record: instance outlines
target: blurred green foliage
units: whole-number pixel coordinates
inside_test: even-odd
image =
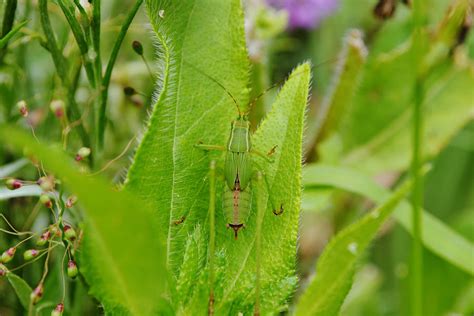
[[[256,128],[274,103],[275,110],[257,131],[254,142],[263,152],[279,141],[284,167],[266,171],[278,180],[273,188],[280,197],[294,196],[286,226],[279,226],[279,218],[264,219],[262,311],[307,314],[377,315],[408,315],[411,311],[410,247],[411,243],[410,206],[405,202],[394,208],[405,195],[403,191],[388,192],[409,176],[413,96],[417,74],[413,66],[413,9],[397,0],[394,16],[382,21],[372,14],[377,0],[340,0],[338,8],[315,29],[285,30],[288,13],[269,6],[264,0],[244,0],[246,44],[244,40],[244,19],[238,1],[150,1],[135,14],[131,14],[141,1],[67,1],[0,1],[0,176],[36,181],[43,168],[60,179],[58,205],[66,193],[78,194],[80,204],[63,215],[88,237],[78,248],[80,279],[64,281],[64,253],[52,251],[42,302],[34,309],[45,316],[63,299],[68,315],[111,313],[152,314],[156,308],[165,314],[207,313],[208,292],[206,260],[208,250],[206,158],[191,147],[198,141],[224,143],[235,108],[222,89],[215,87],[185,62],[218,79],[243,104],[275,82],[277,87],[294,66],[309,59],[313,63],[312,96],[306,118],[304,145],[305,161],[298,255],[295,261],[299,186],[297,180],[300,158],[297,106],[304,98],[304,76],[295,75],[275,104],[276,89],[271,89],[258,100],[250,118]],[[473,248],[474,236],[474,34],[467,23],[473,4],[467,0],[429,0],[425,27],[428,45],[419,66],[423,71],[423,160],[433,166],[424,181],[424,239],[423,306],[425,315],[474,314]],[[255,215],[236,248],[218,213],[216,275],[222,286],[217,287],[217,314],[251,311],[255,301],[254,266]],[[37,202],[42,189],[31,183],[14,192],[0,185],[0,211],[18,230],[39,232],[57,219]],[[39,261],[0,277],[0,315],[18,315],[28,308],[29,293],[43,276],[44,255]],[[66,67],[63,75],[51,58],[53,34]],[[22,239],[17,236],[0,232],[0,252]],[[59,118],[49,108],[52,100],[64,100],[67,116]],[[118,53],[107,88],[101,87],[110,57]],[[86,146],[92,149],[91,157],[70,164],[80,148]],[[54,34],[44,31],[44,12],[40,15],[40,4],[45,4]],[[149,113],[153,112],[128,175],[128,168]],[[371,214],[383,210],[395,219],[371,221]],[[358,240],[355,259],[345,260],[354,248],[344,242]],[[24,118],[16,105],[25,99],[29,114]],[[23,265],[20,252],[8,265],[9,269]],[[134,51],[132,41],[143,44],[144,59]],[[19,246],[19,251],[34,247],[33,239]],[[463,26],[468,33],[463,43],[458,42]],[[289,136],[277,127],[289,123]],[[86,47],[77,44],[78,35],[83,34]],[[340,284],[332,295],[323,289]],[[2,219],[0,229],[12,230]],[[167,291],[166,299],[158,301],[161,291]],[[117,44],[121,34],[125,34],[122,45]],[[379,209],[366,214],[376,203]],[[324,294],[311,295],[316,288]],[[106,142],[100,146],[101,132]],[[183,218],[183,225],[173,224]]]

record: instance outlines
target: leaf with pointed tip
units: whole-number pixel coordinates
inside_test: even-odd
[[[355,269],[356,262],[361,258],[369,244],[375,236],[380,227],[410,190],[412,183],[408,181],[398,189],[378,207],[373,210],[356,222],[344,229],[334,237],[326,247],[317,264],[316,275],[297,303],[296,310],[296,315],[336,315],[340,308],[352,284],[352,280]]]

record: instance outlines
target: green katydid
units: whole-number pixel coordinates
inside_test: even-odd
[[[218,81],[208,75],[203,73],[207,77],[220,86],[232,99],[238,111],[238,117],[231,122],[231,130],[226,146],[220,145],[196,144],[195,147],[207,151],[215,150],[220,151],[225,151],[225,159],[223,173],[224,178],[223,209],[227,227],[233,229],[235,239],[237,239],[239,230],[245,227],[245,223],[250,214],[252,197],[252,182],[255,181],[257,185],[257,234],[260,234],[261,218],[263,204],[260,199],[263,181],[266,184],[274,214],[279,216],[284,212],[283,203],[279,203],[277,208],[273,201],[265,175],[252,158],[252,155],[257,155],[262,157],[270,163],[274,161],[270,157],[275,153],[276,145],[265,154],[252,148],[250,126],[248,115],[252,106],[263,93],[256,97],[250,104],[247,111],[243,112],[234,96]],[[213,291],[214,273],[215,229],[216,178],[217,162],[213,159],[210,163],[210,202],[209,206],[210,226],[209,257],[209,280],[210,286],[209,315],[214,314],[214,295]],[[257,298],[255,310],[255,314],[259,314],[259,300],[258,296],[260,268],[257,261]],[[260,239],[257,235],[257,253],[259,253]]]
[[[238,111],[238,115],[236,119],[232,121],[230,134],[226,146],[218,145],[196,144],[195,147],[208,151],[212,150],[225,151],[226,155],[224,165],[223,173],[225,182],[225,186],[223,198],[223,209],[228,228],[233,228],[235,240],[237,239],[239,230],[245,227],[245,223],[250,214],[252,194],[251,191],[251,182],[261,170],[255,169],[256,164],[252,159],[251,155],[257,155],[265,158],[268,162],[272,162],[271,155],[275,152],[276,146],[270,149],[267,155],[252,148],[251,141],[250,122],[248,118],[248,112],[242,112],[235,98],[226,90],[225,90],[235,103]],[[279,215],[283,213],[283,203],[279,204],[277,209],[271,199],[274,214]],[[213,78],[208,76],[212,80],[218,84],[224,89],[226,89]],[[211,188],[211,194],[215,195],[215,188]],[[250,109],[254,103],[253,101],[248,108]]]

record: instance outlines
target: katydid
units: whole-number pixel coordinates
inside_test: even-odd
[[[212,150],[225,151],[225,157],[223,173],[224,178],[223,209],[228,228],[233,228],[235,240],[241,228],[245,228],[245,223],[250,214],[252,203],[252,182],[255,181],[257,185],[257,235],[261,233],[261,228],[263,209],[263,204],[260,198],[262,194],[262,182],[263,178],[270,195],[270,201],[275,215],[281,215],[284,211],[282,202],[276,209],[272,200],[269,186],[265,175],[252,158],[252,155],[258,155],[265,158],[268,162],[272,162],[271,156],[275,153],[276,146],[272,147],[266,155],[252,148],[250,126],[248,114],[256,99],[250,104],[247,112],[242,112],[238,102],[228,90],[214,78],[204,74],[222,88],[232,99],[238,111],[238,117],[231,122],[231,130],[226,146],[218,145],[196,144],[195,147],[208,151]],[[210,195],[209,214],[210,222],[209,261],[209,282],[210,290],[208,311],[209,315],[214,315],[214,268],[215,234],[216,169],[216,160],[211,160],[210,165]],[[256,301],[254,314],[258,316],[259,312],[260,266],[257,257],[256,282]],[[256,241],[256,252],[259,257],[261,240],[258,235]]]
[[[252,148],[251,141],[250,122],[248,118],[248,112],[242,112],[235,98],[226,90],[225,90],[234,102],[238,110],[238,115],[236,119],[232,121],[230,134],[226,146],[201,144],[196,144],[195,147],[205,150],[218,150],[226,152],[223,172],[225,183],[223,199],[223,209],[228,228],[233,228],[235,240],[237,239],[239,230],[245,227],[245,223],[250,214],[252,197],[251,188],[252,179],[256,177],[258,172],[263,172],[255,168],[256,164],[253,160],[251,155],[255,154],[265,158],[269,162],[273,161],[269,158],[275,151],[276,145],[266,154],[259,152]],[[273,211],[275,215],[279,215],[283,213],[283,203],[277,209],[272,202]],[[210,77],[209,78],[221,86],[217,81]],[[215,195],[215,192],[210,193]]]

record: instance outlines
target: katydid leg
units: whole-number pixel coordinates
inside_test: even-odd
[[[214,145],[198,143],[199,144],[195,144],[194,147],[200,149],[207,151],[224,151],[227,149],[223,146],[219,145]]]
[[[257,173],[259,172],[261,173],[264,180],[265,181],[263,181],[266,187],[268,194],[270,203],[272,207],[272,211],[274,215],[278,215],[277,216],[282,214],[284,210],[283,203],[275,203],[273,195],[266,174],[262,171],[257,171]],[[261,170],[263,170],[259,167],[258,163],[254,162],[257,167]]]

